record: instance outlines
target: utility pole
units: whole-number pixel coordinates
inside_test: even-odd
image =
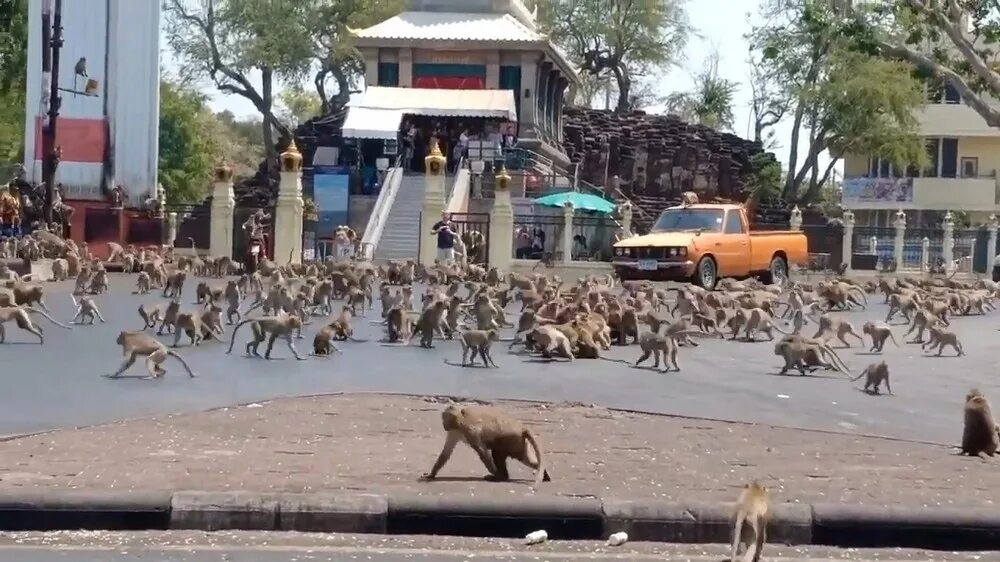
[[[43,212],[46,225],[51,224],[53,219],[52,210],[55,187],[55,177],[58,161],[56,142],[57,120],[61,103],[61,97],[59,93],[59,81],[60,51],[63,44],[62,9],[63,0],[54,0],[54,8],[51,15],[51,32],[46,34],[47,29],[43,30],[43,38],[50,36],[48,43],[43,42],[43,72],[48,71],[50,75],[48,112],[46,125],[43,129],[43,161],[42,178],[46,188],[45,202]],[[43,18],[43,26],[48,27],[47,18]]]

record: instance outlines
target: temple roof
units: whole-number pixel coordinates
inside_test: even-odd
[[[547,42],[547,37],[530,29],[510,14],[425,12],[410,11],[401,13],[383,22],[354,33],[358,37],[372,39],[441,40],[491,42],[508,42],[531,43]]]

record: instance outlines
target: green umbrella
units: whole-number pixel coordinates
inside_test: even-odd
[[[539,205],[553,207],[564,207],[567,202],[572,204],[576,210],[592,211],[607,214],[612,214],[615,209],[615,204],[596,195],[577,192],[575,191],[562,192],[542,197],[534,200],[533,203]]]

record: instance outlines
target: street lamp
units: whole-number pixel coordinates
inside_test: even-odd
[[[63,44],[62,9],[63,0],[54,0],[54,8],[51,12],[51,28],[48,27],[48,14],[43,14],[43,37],[49,37],[48,44],[43,43],[43,51],[48,50],[50,56],[42,56],[43,72],[48,72],[50,76],[47,122],[43,130],[42,157],[43,161],[42,178],[46,188],[46,192],[43,213],[46,224],[52,224],[52,206],[54,198],[55,174],[59,161],[59,150],[55,145],[57,124],[61,100],[59,93],[59,81],[60,51]]]

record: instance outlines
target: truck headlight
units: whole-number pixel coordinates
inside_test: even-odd
[[[670,256],[672,257],[676,257],[678,254],[678,249],[676,248],[671,248],[670,251]]]
[[[686,256],[687,252],[687,248],[683,247],[679,248],[679,255],[682,256]]]

